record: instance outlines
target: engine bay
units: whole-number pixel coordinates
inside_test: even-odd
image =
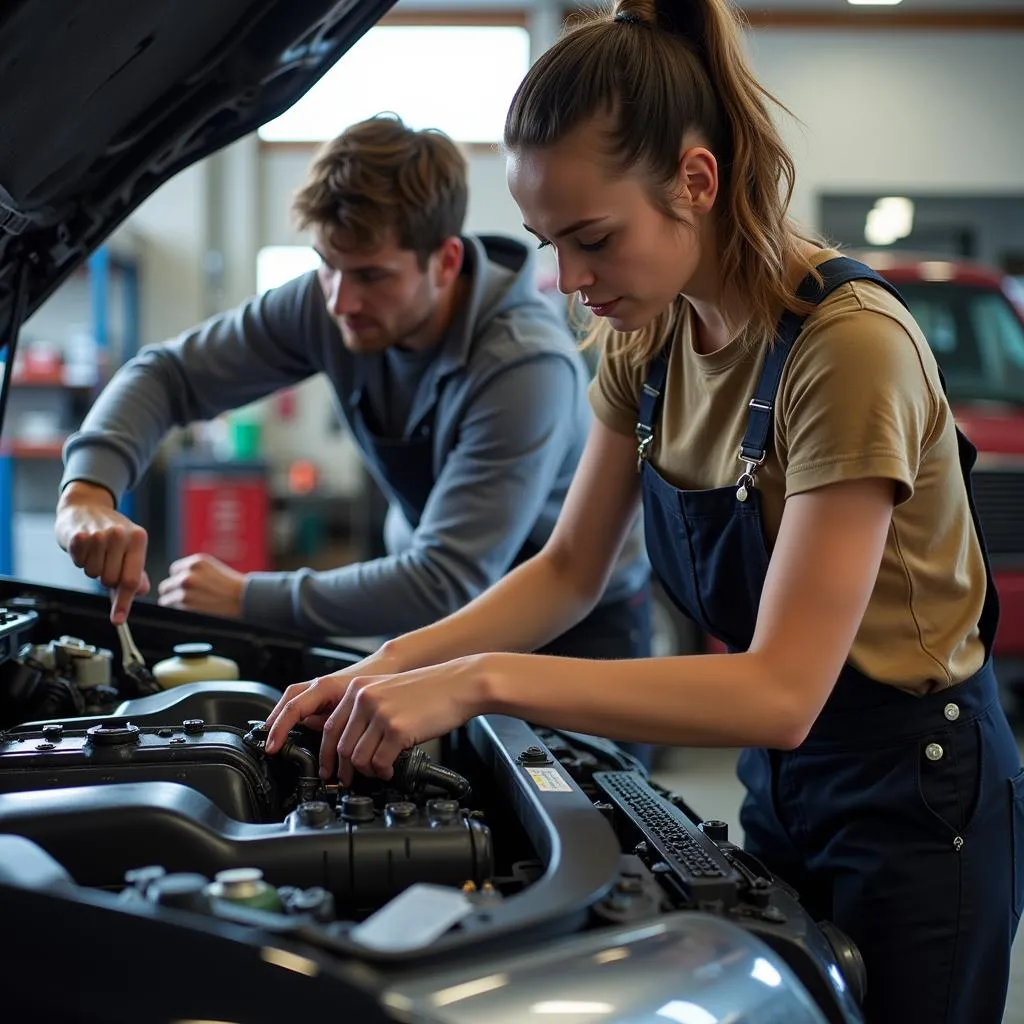
[[[204,641],[239,663],[240,679],[189,682],[163,690],[119,669],[102,598],[24,587],[0,596],[0,903],[22,926],[2,941],[11,969],[101,926],[107,951],[135,964],[137,984],[159,968],[139,956],[140,943],[194,963],[208,954],[224,966],[261,950],[260,970],[247,966],[250,1014],[240,1018],[238,1007],[222,1019],[266,1019],[298,974],[317,978],[331,1006],[361,1007],[354,1020],[519,1020],[517,1004],[545,986],[594,986],[589,973],[612,962],[662,964],[659,980],[626,986],[636,1000],[699,989],[704,1006],[720,1005],[719,1021],[858,1022],[865,975],[855,946],[832,925],[810,919],[795,892],[732,842],[724,822],[699,817],[682,796],[659,787],[620,747],[595,737],[538,728],[505,716],[481,716],[434,745],[404,751],[389,781],[357,777],[348,789],[318,778],[318,734],[295,728],[281,752],[266,754],[264,719],[287,683],[359,660],[357,651],[313,647],[287,635],[252,637],[243,627],[142,608],[132,626],[149,661],[166,656],[181,640]],[[216,999],[185,991],[165,1019],[214,1019]],[[76,1010],[60,1019],[144,1020],[130,1003],[95,1016]],[[460,990],[474,978],[499,976],[501,985]],[[44,924],[56,914],[63,923],[56,933]],[[316,1002],[315,985],[299,997]]]

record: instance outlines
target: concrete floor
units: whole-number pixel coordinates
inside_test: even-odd
[[[744,792],[735,775],[735,767],[738,751],[725,750],[681,749],[671,751],[654,774],[656,781],[684,795],[688,803],[700,814],[725,820],[730,825],[730,836],[735,841],[743,836],[739,823],[739,809]],[[1015,946],[1010,987],[1003,1024],[1024,1024],[1024,941],[1019,936]]]

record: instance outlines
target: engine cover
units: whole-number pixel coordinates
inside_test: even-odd
[[[207,727],[202,720],[187,720],[178,726],[138,726],[127,722],[99,724],[80,730],[57,722],[34,729],[22,729],[0,736],[0,793],[47,790],[112,783],[167,781],[185,784],[203,794],[224,813],[241,822],[279,821],[284,813],[263,757],[244,742],[243,731],[225,726]]]
[[[170,872],[189,872],[212,876],[229,868],[258,868],[270,884],[324,888],[349,912],[375,908],[417,881],[460,887],[469,881],[479,886],[491,878],[495,864],[489,827],[463,811],[455,799],[431,799],[422,806],[398,800],[377,811],[370,797],[350,796],[335,808],[319,800],[303,803],[280,824],[248,824],[231,819],[203,795],[180,784],[155,782],[0,795],[0,833],[30,838],[66,867],[79,884],[108,889],[119,887],[128,873],[155,863]]]

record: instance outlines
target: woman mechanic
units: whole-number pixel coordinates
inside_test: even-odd
[[[1024,897],[1024,873],[1014,849],[1013,820],[1024,820],[1024,777],[1013,737],[999,703],[990,652],[999,611],[969,489],[974,450],[955,428],[937,365],[918,326],[895,293],[871,271],[798,233],[786,218],[795,171],[743,54],[740,29],[726,0],[620,0],[615,11],[572,29],[533,65],[512,102],[505,129],[509,186],[530,231],[556,252],[561,291],[578,294],[599,320],[601,363],[590,393],[596,421],[558,527],[545,549],[458,613],[388,643],[353,669],[289,687],[271,716],[270,751],[300,722],[322,729],[321,771],[350,779],[353,769],[388,777],[397,754],[486,712],[508,714],[546,725],[669,745],[743,746],[739,772],[748,792],[741,814],[748,849],[799,890],[813,914],[836,921],[860,946],[868,972],[867,1019],[872,1024],[918,1021],[999,1024],[1007,988],[1010,948]],[[600,662],[529,655],[587,613],[600,591],[640,499],[652,565],[679,607],[736,653]]]

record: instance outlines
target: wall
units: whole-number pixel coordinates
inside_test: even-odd
[[[203,260],[206,244],[206,212],[208,204],[207,165],[203,163],[189,168],[169,181],[140,206],[128,221],[128,226],[139,236],[142,255],[140,266],[140,342],[145,345],[169,336],[193,324],[205,314]]]
[[[797,162],[799,184],[792,206],[794,216],[815,227],[817,223],[816,197],[819,191],[869,191],[907,188],[917,192],[1019,192],[1024,184],[1024,116],[1020,110],[1024,87],[1024,33],[877,32],[763,31],[752,33],[750,47],[754,65],[764,84],[805,124],[803,128],[783,116],[780,124]]]

